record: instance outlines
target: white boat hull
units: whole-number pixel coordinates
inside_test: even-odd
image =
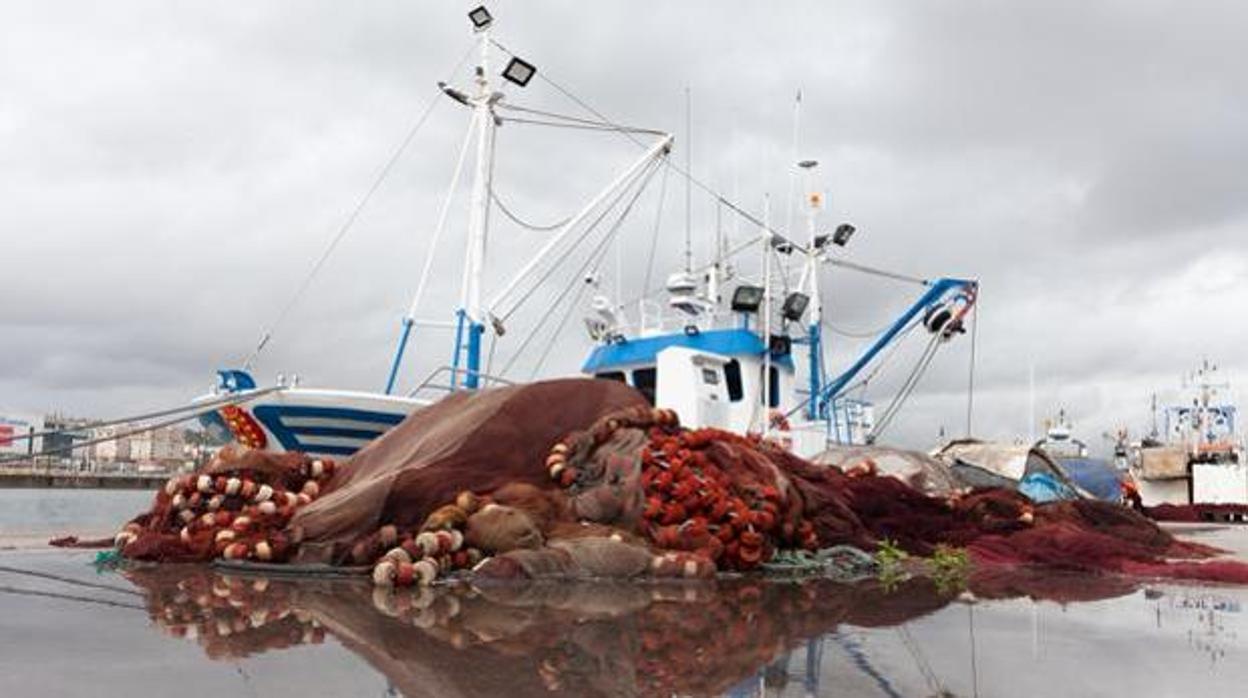
[[[297,451],[314,455],[340,457],[351,455],[401,421],[414,410],[429,404],[428,400],[355,391],[285,388],[236,405],[222,408],[200,419],[207,429],[219,436],[232,437],[244,445],[276,452]],[[238,395],[245,399],[247,390]]]

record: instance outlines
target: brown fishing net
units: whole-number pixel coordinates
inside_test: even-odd
[[[673,576],[705,577],[719,570],[755,570],[782,551],[814,551],[840,544],[872,551],[885,539],[913,554],[928,556],[940,546],[965,547],[980,564],[1041,564],[1053,567],[1228,581],[1248,581],[1248,566],[1235,562],[1196,562],[1217,554],[1214,549],[1179,542],[1141,514],[1112,504],[1085,500],[1037,505],[1016,491],[994,488],[932,496],[894,476],[882,474],[870,456],[833,466],[805,461],[768,440],[711,429],[684,430],[673,412],[649,407],[640,394],[613,381],[559,380],[451,396],[420,411],[344,463],[248,451],[225,451],[203,472],[170,481],[147,512],[130,523],[117,537],[125,557],[169,561],[225,559],[368,566],[378,586],[425,584],[457,570],[480,566],[479,575],[501,578]],[[929,491],[949,489],[932,477],[924,478]]]

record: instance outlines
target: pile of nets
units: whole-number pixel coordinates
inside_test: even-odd
[[[1154,506],[1135,505],[1137,509],[1153,520],[1182,523],[1248,523],[1248,505],[1236,504],[1197,503],[1188,505],[1162,504]]]
[[[128,558],[175,562],[207,561],[216,558],[270,562],[286,561],[299,544],[298,537],[292,535],[287,526],[299,508],[307,506],[319,496],[322,486],[333,479],[338,465],[330,459],[312,459],[297,453],[278,455],[227,448],[201,472],[173,478],[157,493],[151,509],[128,523],[115,537],[115,544]]]
[[[845,545],[873,552],[884,540],[914,555],[929,556],[943,546],[965,548],[976,564],[1025,565],[1248,583],[1248,564],[1206,560],[1220,551],[1179,541],[1137,512],[1106,502],[1079,500],[1039,504],[1010,489],[984,488],[936,497],[881,472],[869,457],[840,467],[805,461],[770,440],[712,429],[684,429],[675,413],[651,407],[639,393],[617,382],[569,379],[454,395],[423,409],[344,463],[251,451],[226,450],[201,473],[172,480],[147,513],[130,522],[117,539],[124,557],[171,561],[229,559],[361,567],[382,587],[418,585],[469,571],[481,578],[708,577],[719,571],[755,571],[781,552],[812,551]]]

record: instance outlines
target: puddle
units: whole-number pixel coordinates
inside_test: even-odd
[[[279,579],[221,574],[200,566],[171,566],[96,574],[86,554],[15,553],[0,557],[0,673],[17,693],[130,695],[163,685],[183,696],[215,695],[596,696],[722,695],[737,696],[1181,696],[1232,692],[1248,680],[1241,644],[1248,588],[1148,584],[1116,577],[998,570],[973,576],[969,592],[943,592],[926,580],[908,580],[885,589],[873,581],[849,585],[823,580],[738,579],[699,583],[578,583],[376,591],[366,582]]]

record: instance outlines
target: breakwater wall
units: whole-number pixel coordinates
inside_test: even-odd
[[[83,473],[40,470],[12,470],[0,472],[0,488],[55,488],[78,489],[131,489],[154,490],[164,485],[169,476],[165,474],[140,473]]]

